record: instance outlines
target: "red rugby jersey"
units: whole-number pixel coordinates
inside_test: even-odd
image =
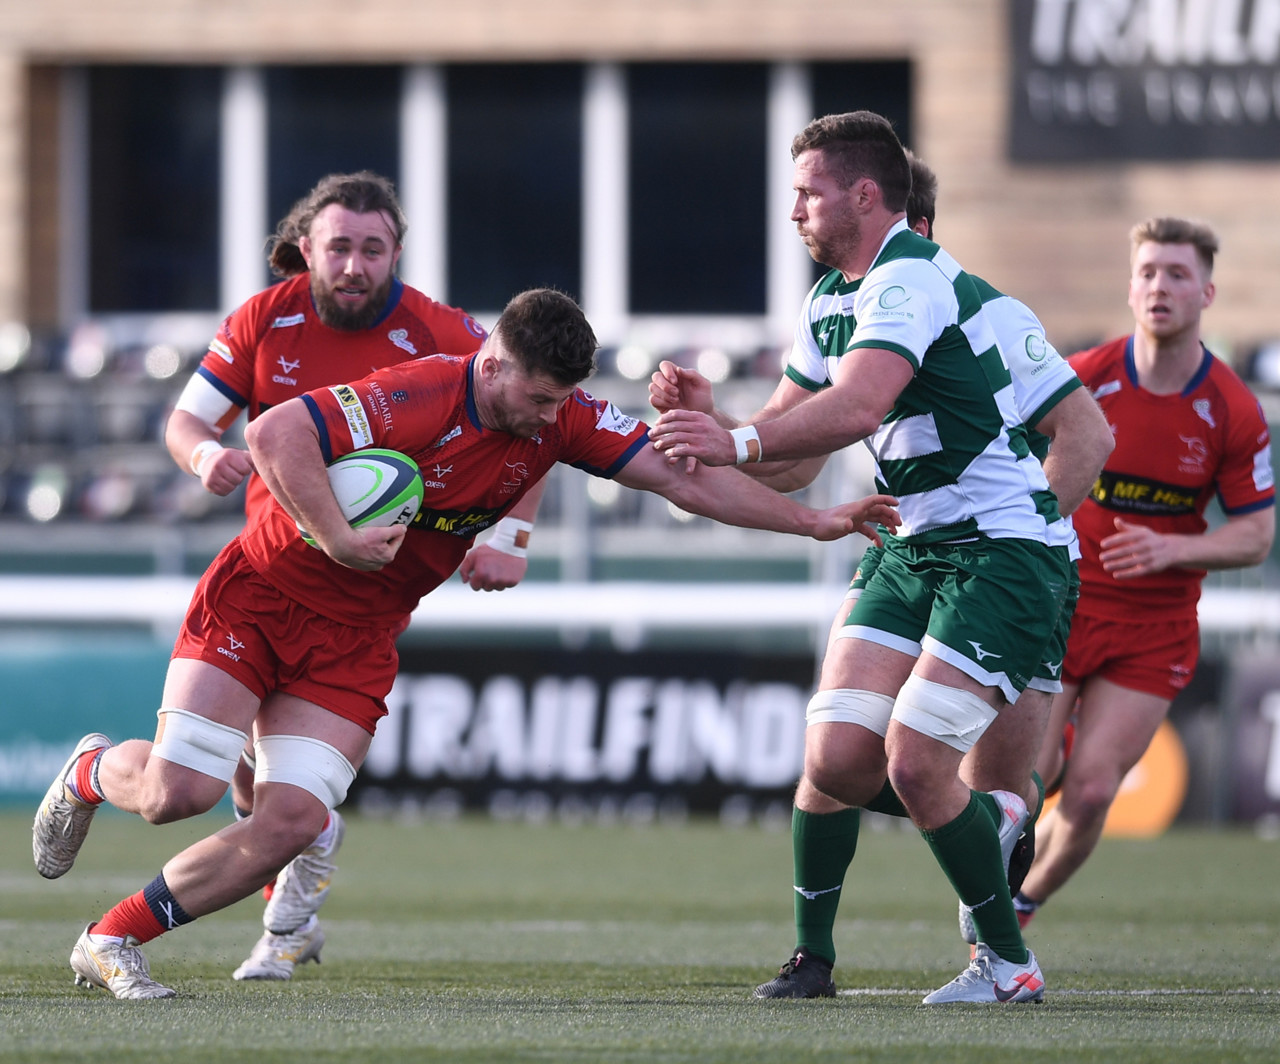
[[[319,387],[354,380],[382,367],[436,353],[467,355],[477,350],[486,335],[484,328],[464,311],[438,303],[395,278],[386,309],[378,321],[367,330],[349,331],[333,329],[319,321],[311,299],[309,274],[300,274],[254,295],[225,319],[196,371],[237,407],[228,424],[246,407],[250,421],[268,408]],[[255,474],[246,488],[246,509],[250,512],[269,498],[269,491]]]
[[[293,521],[274,499],[250,515],[242,540],[247,559],[269,582],[318,613],[353,625],[393,625],[401,622],[423,597],[450,576],[460,564],[475,535],[491,526],[557,462],[567,462],[603,478],[615,475],[648,440],[648,426],[578,388],[561,408],[555,423],[528,439],[481,427],[475,407],[472,376],[474,357],[437,355],[380,370],[355,383],[319,389],[304,396],[319,431],[325,461],[370,446],[398,449],[417,460],[426,485],[423,507],[394,561],[379,572],[362,572],[343,567],[303,542]]]
[[[1204,571],[1175,568],[1147,576],[1118,580],[1104,570],[1098,559],[1101,540],[1114,533],[1116,516],[1164,533],[1196,534],[1205,532],[1204,510],[1215,492],[1227,515],[1245,514],[1275,504],[1268,428],[1256,397],[1229,367],[1206,350],[1201,368],[1179,395],[1155,395],[1139,386],[1133,354],[1133,339],[1130,335],[1073,356],[1068,360],[1099,403],[1112,430],[1116,445],[1089,497],[1072,516],[1082,550],[1080,614],[1122,621],[1148,621],[1154,617],[1195,617]]]

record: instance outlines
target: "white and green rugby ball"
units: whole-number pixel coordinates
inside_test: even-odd
[[[330,487],[351,527],[385,527],[410,523],[418,513],[424,497],[424,485],[417,463],[407,455],[394,450],[378,448],[365,448],[340,457],[327,466]],[[303,539],[312,546],[317,545],[307,532],[299,527]]]

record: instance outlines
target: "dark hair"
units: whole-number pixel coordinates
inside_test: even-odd
[[[1203,268],[1206,278],[1212,274],[1215,256],[1219,249],[1218,238],[1212,229],[1204,223],[1173,217],[1156,217],[1137,224],[1130,230],[1131,259],[1141,244],[1149,242],[1161,244],[1192,244]]]
[[[861,178],[871,178],[880,188],[886,208],[894,212],[903,211],[912,184],[905,150],[887,119],[871,111],[856,111],[813,119],[793,140],[791,151],[793,160],[805,151],[820,150],[833,169],[840,187],[848,188]]]
[[[911,179],[911,190],[906,203],[907,225],[913,228],[922,219],[928,222],[930,240],[934,238],[934,224],[938,186],[937,176],[928,165],[908,150],[907,155]]]
[[[316,215],[326,207],[335,203],[359,214],[378,212],[386,214],[394,232],[396,246],[401,246],[407,226],[407,222],[391,181],[371,171],[363,170],[348,174],[331,174],[321,179],[307,195],[297,201],[277,226],[267,245],[268,259],[272,272],[278,276],[287,278],[306,272],[307,267],[298,245],[301,238],[308,235]]]
[[[562,385],[579,384],[595,370],[596,337],[582,310],[571,297],[555,289],[539,288],[524,291],[512,298],[502,312],[493,330],[505,347],[517,360],[527,374],[546,376]]]

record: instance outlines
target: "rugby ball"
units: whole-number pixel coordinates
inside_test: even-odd
[[[417,514],[422,502],[425,488],[418,466],[412,458],[393,449],[366,448],[335,459],[327,468],[330,486],[346,518],[353,528],[368,526],[383,527],[410,523]],[[298,531],[309,545],[317,545],[300,526]]]

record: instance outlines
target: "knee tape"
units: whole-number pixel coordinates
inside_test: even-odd
[[[927,680],[912,674],[900,690],[892,711],[892,718],[912,730],[937,740],[965,754],[977,741],[997,715],[997,711],[976,695]]]
[[[255,743],[256,762],[255,783],[286,783],[302,788],[316,797],[331,810],[343,801],[357,771],[339,750],[322,741],[305,736],[289,735],[266,735],[258,738]]]
[[[865,690],[843,689],[818,691],[811,699],[806,710],[806,725],[822,723],[850,723],[862,725],[884,738],[894,703],[893,697]]]
[[[216,722],[187,710],[172,708],[161,708],[157,714],[165,720],[164,731],[160,741],[152,747],[152,755],[229,783],[234,775],[239,758],[248,737],[245,732]]]

